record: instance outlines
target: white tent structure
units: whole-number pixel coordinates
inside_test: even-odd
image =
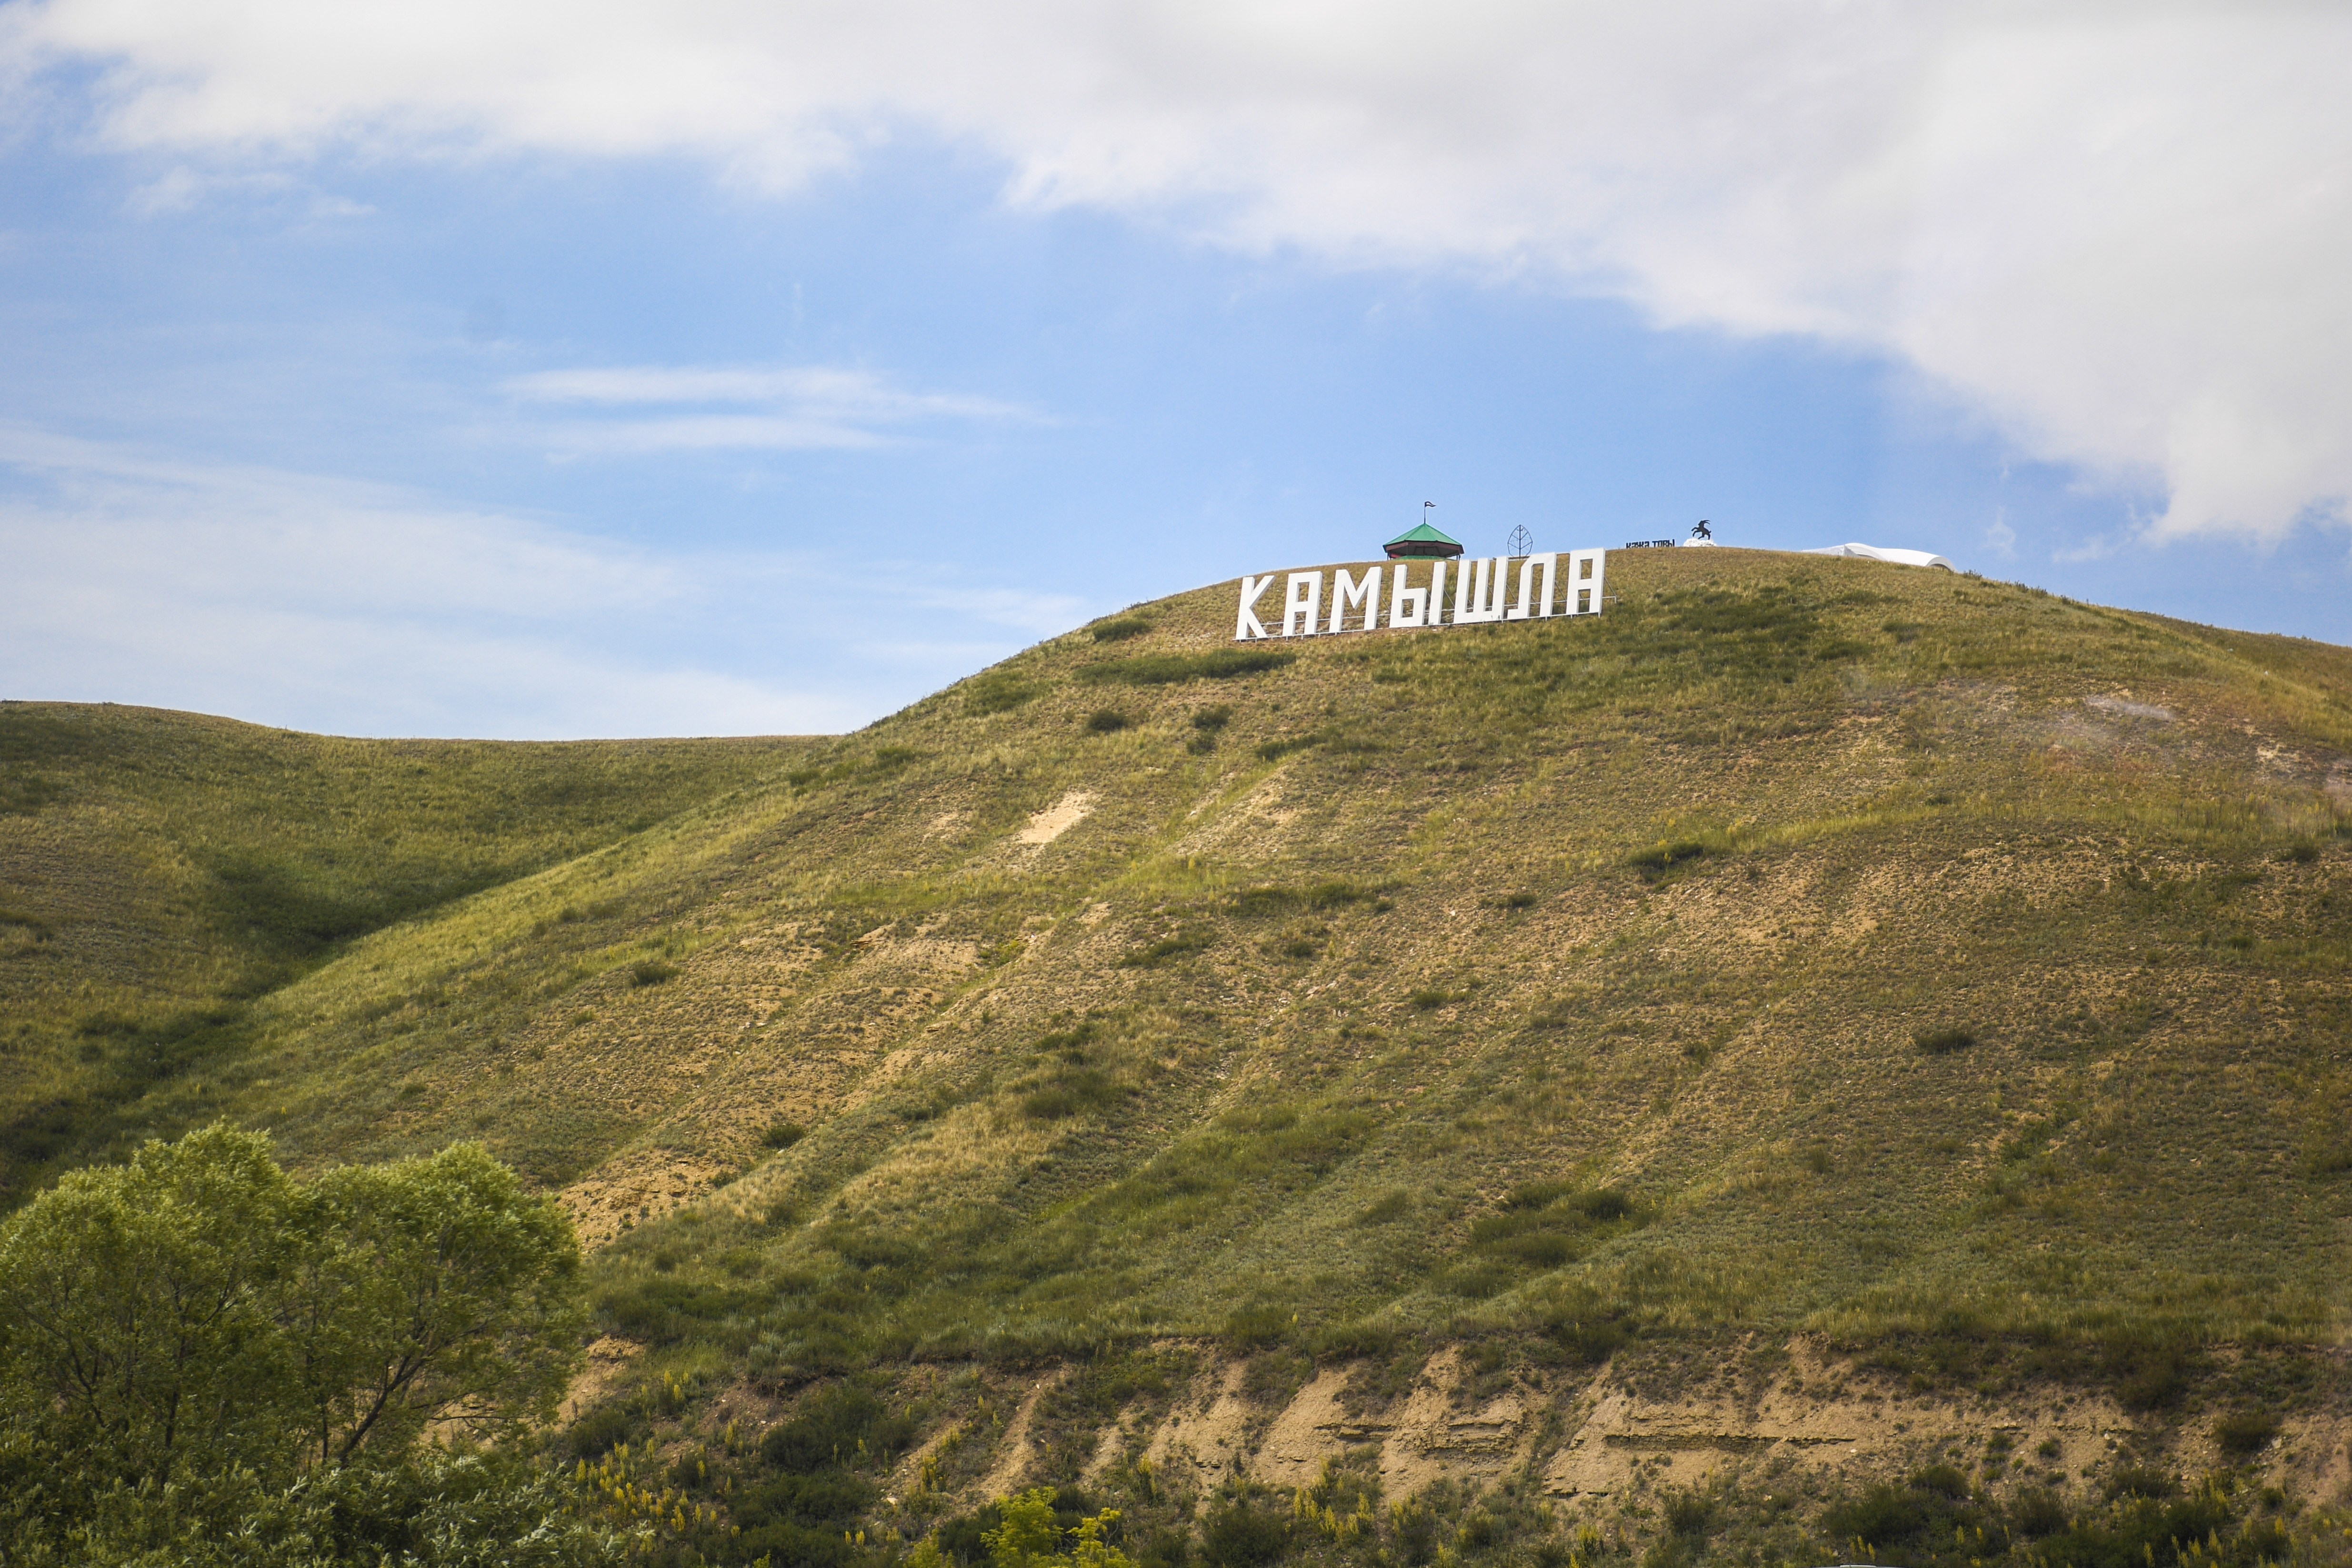
[[[1843,544],[1810,549],[1800,553],[1814,553],[1840,557],[1864,559],[1921,567],[1935,567],[1949,571],[1956,570],[1951,562],[1944,557],[1922,550],[1881,547],[1851,542]]]

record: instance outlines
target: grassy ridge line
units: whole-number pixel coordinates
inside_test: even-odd
[[[0,1089],[0,1181],[15,1197],[58,1164],[119,1153],[128,1141],[232,1103],[238,1063],[253,1039],[257,1001],[357,938],[631,832],[805,747],[793,741],[527,744],[357,740],[297,735],[218,719],[108,705],[0,704],[0,777],[10,809],[0,810],[0,899],[48,926],[46,940],[0,946],[0,990],[10,1030]]]

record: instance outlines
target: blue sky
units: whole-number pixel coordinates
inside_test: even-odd
[[[2072,34],[1873,28],[1809,40],[1853,78],[1791,120],[1753,37],[1697,64],[1591,11],[1488,7],[1453,56],[1429,63],[1410,7],[1362,37],[1307,14],[1281,38],[1131,8],[1148,49],[1051,5],[1019,7],[1012,39],[908,53],[901,31],[708,7],[692,36],[587,37],[551,62],[515,42],[549,21],[527,5],[413,10],[406,75],[363,27],[293,30],[262,0],[191,0],[212,25],[176,31],[102,6],[0,5],[0,86],[17,84],[0,167],[0,695],[158,704],[337,733],[544,737],[845,729],[1104,610],[1250,570],[1368,554],[1422,514],[1481,551],[1523,523],[1544,547],[1612,546],[1712,519],[1724,542],[1792,549],[1853,540],[1934,549],[1988,575],[2200,620],[2347,641],[2346,406],[2331,369],[2347,327],[2329,245],[2346,231],[2331,86],[2289,114],[2313,37],[2231,26],[2118,41],[2095,7]],[[2084,31],[2143,65],[2083,122],[2039,119]],[[1707,136],[1637,138],[1623,120],[1717,98],[1727,80],[1756,98]],[[1655,91],[1611,120],[1559,119],[1593,71]],[[2226,158],[2181,147],[2256,99]],[[1427,76],[1436,102],[1391,120],[1391,89]],[[731,109],[709,62],[742,57],[751,84]],[[832,63],[815,87],[781,64],[814,51]],[[1907,48],[1908,96],[1880,79]]]

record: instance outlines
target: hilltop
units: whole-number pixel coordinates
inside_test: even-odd
[[[1234,645],[1231,584],[1173,596],[1047,642],[849,737],[551,747],[331,741],[138,710],[0,706],[0,983],[11,1021],[6,1145],[15,1182],[216,1113],[270,1130],[289,1162],[391,1158],[475,1137],[568,1203],[597,1254],[604,1342],[576,1441],[768,1474],[741,1435],[818,1424],[869,1489],[855,1505],[732,1504],[754,1530],[919,1531],[1026,1480],[1081,1483],[1173,1531],[1192,1500],[1270,1484],[1318,1489],[1335,1552],[1350,1498],[1431,1492],[1449,1531],[1487,1516],[1507,1542],[1590,1527],[1582,1557],[1728,1531],[1643,1511],[1664,1486],[1744,1486],[1748,1550],[1825,1527],[1768,1507],[1771,1475],[1832,1500],[1831,1453],[1884,1475],[1941,1461],[1995,1505],[2028,1489],[2079,1512],[2137,1464],[2192,1472],[2249,1461],[2301,1500],[2344,1484],[2344,1231],[2352,1188],[2344,969],[2352,926],[2352,651],[2105,609],[1940,571],[1765,551],[1616,553],[1604,616]]]

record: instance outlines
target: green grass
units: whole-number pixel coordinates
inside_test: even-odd
[[[374,933],[398,928],[641,832],[684,808],[774,771],[804,744],[770,741],[524,744],[342,740],[136,708],[0,704],[0,790],[13,805],[0,823],[0,1010],[7,1051],[0,1074],[0,1194],[11,1202],[62,1165],[120,1155],[137,1137],[171,1131],[226,1106],[247,1079],[271,999]],[[591,915],[570,906],[558,918],[577,923]]]
[[[1614,559],[1602,617],[1232,647],[1229,584],[1151,605],[1114,658],[1084,629],[838,741],[620,749],[585,771],[575,807],[542,807],[554,751],[431,751],[441,793],[391,790],[384,748],[81,710],[0,710],[0,722],[66,727],[19,763],[58,792],[0,832],[37,832],[52,880],[0,884],[0,975],[57,976],[12,1088],[42,1169],[110,1147],[114,1130],[217,1111],[271,1127],[295,1159],[380,1157],[472,1135],[573,1197],[590,1227],[606,1326],[653,1344],[649,1364],[772,1390],[919,1367],[1103,1361],[1163,1341],[1238,1335],[1275,1356],[1493,1343],[1574,1365],[1811,1337],[1927,1392],[2042,1379],[2098,1387],[2153,1419],[2189,1421],[2241,1356],[2313,1364],[2345,1330],[2337,1218],[2352,1193],[2352,1076],[2335,1059],[2352,1010],[2352,846],[2327,769],[2352,748],[2352,653],[2082,606],[2008,584],[1770,552],[1653,552]],[[2118,692],[2176,715],[2166,721],[2084,706]],[[1109,684],[1131,725],[1090,732]],[[282,794],[285,825],[241,827]]]

